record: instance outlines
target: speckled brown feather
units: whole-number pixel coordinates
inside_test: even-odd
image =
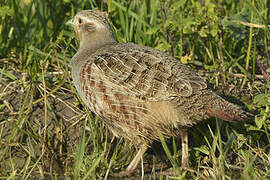
[[[80,71],[80,84],[82,84],[82,89],[83,99],[92,111],[104,119],[107,124],[112,128],[117,136],[123,136],[133,141],[145,141],[150,142],[155,139],[159,138],[156,132],[157,129],[167,137],[177,134],[176,129],[183,126],[191,126],[196,123],[211,116],[215,116],[230,121],[244,120],[248,118],[248,114],[239,107],[224,100],[209,89],[203,79],[190,68],[179,61],[171,57],[160,51],[150,48],[133,44],[115,44],[110,46],[106,46],[98,50],[89,57],[86,60]]]
[[[187,133],[185,128],[193,125],[209,117],[215,117],[230,121],[239,121],[248,119],[252,116],[243,110],[238,106],[228,102],[217,95],[207,87],[207,83],[196,73],[189,67],[178,60],[158,50],[149,47],[141,46],[129,43],[117,43],[114,38],[109,24],[104,15],[98,11],[82,11],[75,17],[84,19],[85,23],[75,23],[75,31],[79,33],[78,36],[82,37],[79,50],[71,60],[72,68],[72,78],[78,92],[82,99],[90,109],[92,111],[104,120],[114,134],[119,137],[124,137],[132,141],[140,150],[126,171],[125,175],[136,168],[139,159],[146,150],[146,147],[154,140],[159,139],[158,130],[166,137],[177,135],[181,132],[183,146],[187,147]],[[182,164],[187,165],[188,153],[185,149],[182,159]],[[91,30],[87,30],[89,26]]]

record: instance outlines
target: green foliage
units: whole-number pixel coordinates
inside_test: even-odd
[[[260,94],[256,96],[255,95],[254,102],[260,109],[261,112],[260,113],[255,119],[255,123],[258,129],[260,129],[264,126],[266,131],[269,130],[270,130],[270,95],[269,91],[265,94]]]

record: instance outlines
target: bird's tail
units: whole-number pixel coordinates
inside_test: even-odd
[[[207,115],[211,116],[212,117],[216,117],[222,119],[226,121],[235,122],[241,121],[248,120],[253,118],[253,115],[250,113],[245,111],[239,106],[229,102],[218,96],[217,96],[213,102],[208,107],[206,110]]]

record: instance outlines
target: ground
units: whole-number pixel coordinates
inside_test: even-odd
[[[117,171],[125,167],[135,153],[134,147],[130,145],[122,139],[111,141],[114,139],[111,133],[107,130],[102,121],[89,111],[81,102],[72,86],[66,87],[65,83],[70,83],[69,77],[62,79],[61,73],[55,77],[60,78],[59,84],[53,87],[60,87],[55,90],[48,87],[49,94],[45,100],[41,90],[43,86],[42,82],[38,81],[33,83],[19,71],[14,71],[15,63],[5,70],[14,76],[14,80],[3,76],[0,82],[0,94],[2,107],[1,118],[1,144],[3,145],[1,149],[2,159],[1,167],[7,170],[14,169],[23,169],[28,163],[33,167],[30,177],[39,176],[41,171],[46,175],[50,172],[58,173],[58,177],[69,177],[68,173],[73,164],[76,159],[74,157],[78,151],[84,129],[84,122],[88,120],[93,125],[85,126],[86,138],[95,134],[97,142],[92,143],[86,141],[85,154],[87,156],[93,154],[93,151],[98,150],[95,146],[100,146],[101,149],[108,146],[104,153],[100,154],[106,158],[113,159],[114,151],[119,151],[116,159],[120,160],[121,163],[114,162],[112,167],[113,171]],[[145,177],[152,176],[153,167],[157,172],[167,170],[172,166],[164,151],[160,142],[155,142],[147,152],[144,161],[144,165]],[[263,86],[263,81],[258,79],[256,87],[252,89],[246,88],[242,92],[237,91],[241,78],[237,77],[231,77],[236,80],[231,84],[226,86],[220,94],[234,102],[243,105],[241,102],[250,103],[252,98]],[[190,129],[190,147],[197,147],[206,143],[193,143],[197,141],[191,134],[196,134],[199,128],[209,129],[205,122],[195,127]],[[172,144],[176,142],[178,150],[181,149],[179,137],[175,141],[171,139],[167,142],[172,152],[173,150]],[[201,75],[210,80],[213,74],[199,72]],[[210,118],[207,122],[215,129],[215,120]],[[104,167],[96,168],[97,174],[106,170]],[[136,175],[130,179],[142,176],[139,167]],[[231,153],[232,163],[236,163],[235,153]],[[233,124],[232,128],[239,132],[242,129]],[[100,128],[101,130],[94,130],[90,128]],[[123,150],[119,149],[127,146],[129,147]],[[38,162],[38,165],[34,165],[33,162]],[[26,87],[31,87],[28,92]],[[177,154],[178,158],[180,159],[181,155]],[[195,152],[191,151],[193,157]],[[48,79],[53,78],[48,75]],[[46,102],[47,108],[44,107]]]

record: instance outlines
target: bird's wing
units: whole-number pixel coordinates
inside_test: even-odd
[[[187,97],[191,96],[194,92],[207,88],[207,85],[203,79],[190,68],[182,63],[178,60],[158,50],[144,46],[140,46],[133,44],[118,44],[118,45],[107,47],[98,51],[91,58],[92,60],[101,71],[106,79],[111,83],[118,86],[128,94],[138,97],[142,99],[156,101],[169,99],[171,97],[180,96]]]

